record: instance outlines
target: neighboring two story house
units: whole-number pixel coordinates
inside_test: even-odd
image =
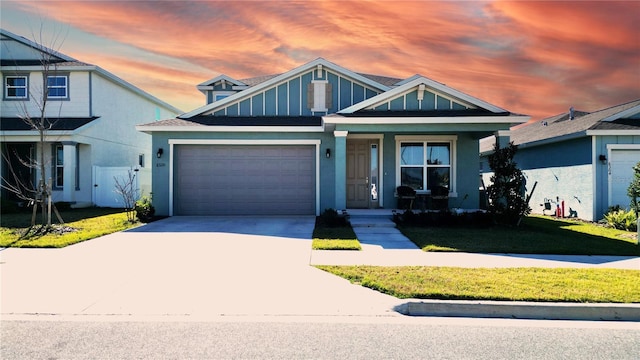
[[[537,122],[514,128],[509,133],[510,138],[519,148],[514,160],[525,175],[529,194],[537,181],[536,188],[531,198],[530,205],[532,212],[553,215],[559,208],[561,216],[572,216],[591,221],[596,221],[602,219],[608,208],[616,205],[629,209],[630,199],[627,194],[627,190],[633,178],[633,166],[640,161],[640,99],[592,112],[573,110]],[[481,163],[487,185],[491,174],[485,157],[492,152],[495,141],[494,136],[481,140]]]
[[[3,182],[21,181],[25,183],[36,184],[42,176],[53,184],[53,201],[69,202],[77,205],[122,206],[114,191],[114,176],[125,176],[127,169],[136,170],[139,191],[148,194],[151,190],[151,156],[151,136],[135,131],[135,124],[151,122],[180,114],[180,110],[156,98],[97,66],[85,63],[5,30],[0,30],[1,60],[0,75],[3,81],[0,126],[0,143],[3,157],[0,170]],[[47,97],[44,113],[48,127],[44,144],[44,159],[37,159],[41,144],[37,131],[32,129],[22,120],[26,117],[40,118],[42,114],[43,93]],[[43,160],[47,166],[47,174],[40,174],[27,163]],[[16,199],[10,191],[2,190],[2,202]]]
[[[435,188],[444,188],[449,197],[449,207],[479,208],[478,163],[479,139],[527,121],[530,117],[516,114],[419,75],[400,79],[357,73],[320,58],[282,74],[239,80],[222,74],[197,86],[208,100],[204,106],[174,118],[137,126],[137,130],[153,135],[153,203],[158,215],[319,214],[325,209],[380,208],[394,209],[397,203],[396,190],[399,185],[408,185],[427,198]]]

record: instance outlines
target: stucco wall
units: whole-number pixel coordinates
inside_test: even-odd
[[[593,200],[592,182],[593,174],[591,165],[575,165],[577,166],[558,167],[523,170],[526,181],[526,195],[531,194],[534,184],[538,183],[531,197],[529,205],[533,214],[555,215],[556,206],[564,204],[566,217],[571,216],[571,210],[575,211],[575,216],[583,220],[594,221],[592,208]],[[486,172],[481,175],[487,187],[491,185],[492,172]],[[551,207],[550,211],[545,209],[545,203],[549,203]]]

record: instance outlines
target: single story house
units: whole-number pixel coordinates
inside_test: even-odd
[[[153,203],[158,215],[319,214],[326,209],[396,208],[396,188],[401,185],[411,186],[419,194],[428,196],[435,187],[444,187],[449,196],[449,207],[479,208],[478,165],[479,139],[527,121],[529,117],[516,114],[419,75],[401,79],[358,73],[323,59],[319,58],[284,73],[239,80],[222,74],[197,86],[207,99],[204,106],[174,118],[136,126],[139,131],[151,134],[155,156],[153,160]]]
[[[537,122],[515,127],[508,133],[509,137],[519,148],[514,160],[526,177],[528,192],[532,190],[533,184],[537,183],[529,205],[534,213],[553,215],[559,208],[561,216],[571,216],[590,221],[596,221],[603,218],[609,207],[617,205],[629,209],[630,199],[627,195],[627,189],[633,178],[633,166],[640,161],[640,99],[592,112],[572,110]],[[483,177],[487,185],[491,174],[485,157],[494,150],[495,137],[489,137],[481,140],[481,148]]]
[[[151,136],[135,131],[135,125],[175,116],[183,112],[96,65],[88,64],[0,28],[0,75],[3,81],[0,109],[0,146],[2,153],[0,172],[2,176],[2,202],[18,202],[22,199],[7,188],[20,189],[26,191],[25,187],[34,189],[41,179],[52,182],[52,200],[67,202],[78,207],[95,205],[107,207],[123,207],[122,199],[115,193],[114,176],[126,180],[129,170],[136,171],[136,187],[144,194],[151,192]],[[23,119],[43,119],[47,128],[42,142],[38,132]],[[45,163],[45,174],[41,174],[36,163]]]

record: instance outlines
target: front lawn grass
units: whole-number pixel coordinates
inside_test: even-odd
[[[361,246],[352,227],[348,224],[341,226],[326,226],[321,221],[317,221],[312,237],[313,238],[312,245],[312,249],[317,250],[361,250]]]
[[[410,239],[424,251],[432,251],[486,253],[556,254],[575,255],[621,255],[636,256],[640,255],[640,246],[636,245],[635,233],[605,227],[591,223],[566,219],[561,220],[540,216],[530,216],[523,219],[520,227],[494,226],[485,228],[445,227],[432,227],[398,226],[402,233]]]
[[[612,269],[516,268],[466,268],[444,267],[390,267],[368,266],[315,266],[321,269],[347,279],[352,282],[398,298],[470,300],[524,301],[547,302],[614,303],[640,303],[640,271]]]
[[[84,209],[71,209],[60,212],[65,224],[61,231],[54,231],[41,236],[22,238],[23,235],[29,227],[31,220],[31,213],[23,212],[7,214],[2,214],[0,221],[0,247],[59,248],[137,226],[127,221],[126,213],[121,209],[97,208],[86,208]],[[36,222],[41,220],[39,213]]]

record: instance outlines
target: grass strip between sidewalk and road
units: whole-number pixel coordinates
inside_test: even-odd
[[[331,266],[324,265],[316,267],[349,280],[353,283],[399,298],[455,300],[481,300],[514,301],[599,303],[640,303],[640,271],[615,269],[519,268],[468,268],[411,266],[393,267],[367,266]]]
[[[537,216],[527,216],[519,227],[499,226],[492,226],[484,228],[460,227],[436,227],[398,226],[399,230],[424,251],[487,253],[548,254],[571,255],[602,255],[639,256],[640,252],[635,233],[619,230],[588,222],[566,219],[560,220],[549,217]]]
[[[121,209],[97,208],[87,208],[83,209],[73,209],[60,212],[65,225],[56,224],[53,231],[41,236],[29,237],[22,237],[29,227],[31,217],[30,213],[3,214],[0,223],[0,247],[59,248],[131,228],[140,225],[136,223],[130,223],[127,219],[126,213]],[[37,220],[40,220],[39,213]]]

